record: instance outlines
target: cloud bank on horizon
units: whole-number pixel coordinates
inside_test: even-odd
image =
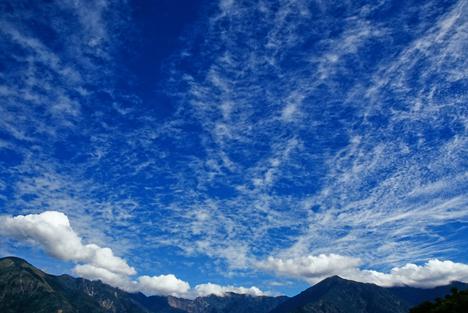
[[[65,214],[55,211],[47,211],[39,214],[21,215],[13,217],[7,216],[0,216],[0,234],[35,244],[37,244],[52,256],[62,260],[72,261],[79,264],[74,267],[73,271],[76,275],[93,280],[100,280],[111,285],[129,291],[139,291],[149,295],[168,295],[192,298],[199,296],[205,296],[210,294],[223,295],[227,292],[260,296],[265,294],[256,287],[247,288],[243,287],[225,286],[209,283],[196,285],[192,290],[188,283],[179,279],[172,274],[155,276],[140,275],[135,281],[129,278],[137,273],[134,268],[129,266],[125,260],[114,255],[111,249],[106,247],[102,248],[94,244],[83,245],[80,238],[72,228],[68,218]]]
[[[468,257],[463,248],[468,243],[467,96],[468,5],[466,1],[342,1],[334,3],[308,0],[236,1],[181,1],[139,4],[129,1],[52,1],[44,4],[20,0],[0,5],[0,177],[0,253],[14,253],[29,258],[40,257],[40,252],[20,243],[36,243],[53,259],[76,263],[73,271],[78,275],[104,281],[124,289],[189,297],[233,291],[243,293],[298,292],[281,283],[302,281],[311,284],[332,275],[383,285],[435,286],[454,280],[468,281]]]
[[[173,274],[154,276],[141,275],[134,281],[131,277],[137,273],[134,268],[129,266],[124,259],[114,256],[111,248],[103,248],[93,244],[83,245],[80,238],[72,228],[66,215],[60,212],[52,211],[48,211],[38,214],[0,217],[0,234],[39,245],[49,254],[59,259],[82,263],[75,266],[73,271],[76,275],[93,280],[100,280],[111,285],[132,292],[138,291],[150,295],[167,295],[192,298],[214,294],[222,297],[229,292],[259,296],[267,294],[253,286],[249,288],[229,286],[222,286],[211,283],[198,284],[192,289],[189,283],[179,279]],[[427,288],[444,285],[454,281],[468,281],[468,265],[454,262],[431,259],[423,266],[418,266],[414,264],[407,264],[399,268],[394,268],[388,273],[384,273],[373,270],[363,270],[358,268],[361,263],[360,259],[333,254],[315,256],[308,256],[295,259],[277,259],[270,257],[265,261],[260,262],[256,265],[259,269],[272,271],[280,275],[304,279],[313,284],[333,275],[339,275],[345,278],[363,282],[373,283],[383,286],[411,286]]]

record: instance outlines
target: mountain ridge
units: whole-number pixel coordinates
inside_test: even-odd
[[[0,257],[0,312],[5,313],[153,313],[408,313],[411,308],[425,301],[430,301],[448,294],[453,287],[463,290],[468,290],[468,283],[454,282],[448,285],[425,289],[406,286],[386,288],[373,284],[356,282],[336,276],[329,277],[293,297],[282,296],[278,297],[243,295],[229,292],[225,297],[213,295],[191,299],[187,299],[170,296],[147,296],[142,293],[129,293],[101,282],[78,278],[66,274],[55,276],[44,272],[19,257]]]
[[[306,312],[316,312],[339,313],[343,312],[382,313],[405,313],[409,311],[409,305],[405,303],[385,288],[370,284],[356,282],[344,279],[338,276],[333,276],[323,280],[302,292],[298,295],[289,299],[270,312],[273,313]]]
[[[141,293],[129,293],[99,281],[91,281],[86,279],[73,277],[69,275],[50,275],[36,268],[25,260],[17,257],[5,257],[0,259],[0,312],[5,313],[48,313],[52,312],[67,313],[172,313],[245,313],[250,312],[267,313],[279,303],[284,301],[286,297],[272,297],[264,296],[260,297],[230,293],[228,297],[223,297],[212,295],[205,297],[199,297],[193,300],[167,296],[147,296]],[[248,311],[242,309],[246,307]]]
[[[443,297],[451,292],[449,291],[454,287],[461,290],[468,289],[468,284],[459,282],[453,282],[449,285],[432,288],[418,288],[406,286],[400,287],[383,287],[370,283],[362,283],[344,279],[338,276],[331,276],[278,305],[271,313],[407,313],[413,307],[425,301],[429,301]]]

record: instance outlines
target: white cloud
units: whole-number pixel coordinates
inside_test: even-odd
[[[255,296],[261,296],[266,294],[258,288],[253,286],[249,288],[242,287],[228,286],[221,286],[216,284],[210,283],[203,284],[197,285],[194,289],[196,296],[202,296],[200,297],[211,295],[211,294],[219,296],[223,296],[227,293],[231,293],[244,294]]]
[[[357,273],[358,274],[356,278],[361,281],[373,283],[383,286],[401,286],[405,285],[419,287],[433,287],[447,284],[453,281],[459,281],[468,282],[468,264],[456,263],[448,260],[444,261],[436,259],[431,259],[423,265],[418,266],[418,265],[409,263],[401,267],[396,267],[391,269],[390,273],[383,273],[375,271],[364,270]]]
[[[286,104],[283,108],[281,112],[281,119],[285,122],[290,122],[294,120],[300,113],[300,109],[299,109],[305,97],[305,94],[298,91],[293,91],[286,99]]]
[[[31,168],[26,176],[24,168],[11,176],[19,179],[10,207],[63,209],[84,219],[79,228],[111,234],[114,226],[119,226],[120,244],[131,243],[136,252],[140,246],[169,244],[192,254],[205,254],[214,260],[225,259],[231,267],[248,265],[249,257],[264,257],[274,249],[286,249],[292,241],[299,244],[291,248],[302,255],[313,249],[317,254],[329,251],[330,246],[341,253],[374,252],[369,263],[402,264],[415,259],[426,259],[460,244],[449,240],[434,240],[431,226],[468,220],[463,188],[453,189],[451,185],[466,186],[466,176],[454,183],[453,169],[458,175],[466,145],[462,134],[442,151],[429,154],[416,152],[434,150],[409,145],[403,138],[416,133],[419,124],[435,130],[461,121],[464,96],[454,97],[444,79],[437,81],[435,73],[450,80],[463,77],[464,57],[463,11],[467,4],[461,0],[440,19],[433,2],[421,7],[420,18],[431,16],[428,25],[420,24],[409,47],[393,46],[393,26],[382,23],[373,24],[364,12],[357,12],[355,5],[346,6],[346,19],[332,20],[314,9],[309,17],[302,14],[306,1],[261,1],[254,6],[262,6],[259,14],[248,2],[220,1],[220,9],[227,18],[213,20],[206,31],[206,59],[187,48],[187,55],[215,62],[186,81],[193,88],[187,91],[176,86],[175,91],[198,105],[186,110],[181,101],[181,112],[171,122],[177,131],[163,131],[147,112],[136,130],[102,132],[86,120],[71,123],[86,134],[93,134],[90,150],[86,144],[75,152],[95,154],[92,163],[82,167],[62,160],[56,164],[46,145],[37,144],[26,159]],[[34,138],[43,143],[42,132],[62,134],[56,122],[41,118],[36,112],[49,110],[48,104],[64,95],[75,100],[73,93],[81,88],[85,96],[90,80],[107,81],[91,74],[113,72],[105,66],[102,71],[82,70],[78,57],[64,59],[34,37],[25,25],[12,33],[15,23],[9,28],[1,27],[13,43],[22,46],[31,62],[16,75],[6,74],[6,82],[19,82],[22,88],[6,83],[5,95],[12,109],[0,109],[4,131],[19,139]],[[114,199],[103,205],[100,191],[104,190],[116,200],[115,189],[138,202],[146,203],[138,192],[139,180],[131,179],[143,166],[148,177],[171,177],[170,190],[179,193],[165,214],[165,225],[158,225],[158,216],[145,211],[144,206],[129,210]],[[85,47],[100,42],[108,44],[106,26],[114,25],[95,15],[110,11],[97,2],[86,6],[76,14],[83,26],[81,34],[59,42],[77,52],[90,53]],[[206,130],[199,133],[202,154],[177,155],[179,149],[163,149],[155,143],[155,134],[173,133],[188,140],[173,140],[185,148],[192,147],[193,132],[185,132],[182,124],[199,125]],[[48,162],[67,179],[61,188],[36,184],[35,179]],[[374,71],[359,53],[379,46],[383,48],[377,72],[364,75],[357,64]],[[435,182],[450,182],[441,189],[456,202],[432,194],[409,198],[408,194]],[[292,133],[307,147],[282,159],[278,158]],[[154,232],[145,227],[120,227],[129,213],[161,228]],[[362,139],[360,143],[353,143],[334,154],[335,146],[327,146],[334,135]],[[206,197],[206,189],[223,185],[236,187],[236,194],[228,197]],[[145,194],[155,200],[155,206],[163,207],[165,196],[163,189],[148,185]],[[187,217],[186,213],[207,207],[207,198],[214,208],[210,218]],[[414,113],[396,111],[388,105],[395,102],[410,109],[413,101],[420,104]],[[148,156],[165,155],[164,160],[183,160],[167,166],[150,157],[152,166],[145,165]],[[103,186],[99,168],[112,164],[112,174]],[[334,21],[342,33],[315,33]],[[77,121],[69,105],[59,106],[66,120]],[[298,55],[295,48],[317,39],[317,46]],[[175,82],[188,75],[183,69],[174,71],[170,80]],[[407,29],[406,16],[393,22],[397,30]],[[372,117],[380,117],[389,122],[373,127]],[[341,85],[344,77],[349,77],[349,89]],[[289,185],[285,194],[278,195],[270,190],[282,190]],[[366,6],[369,11],[379,10],[379,4]],[[419,87],[407,82],[418,76]],[[266,41],[258,41],[258,32],[264,32]],[[280,165],[270,164],[269,159],[281,159]],[[394,122],[411,114],[404,124]],[[322,13],[333,11],[322,3]],[[375,101],[363,101],[369,92]],[[76,185],[85,177],[90,177],[88,183]],[[279,116],[290,123],[278,124]],[[93,207],[93,215],[86,214],[88,207]],[[243,45],[235,44],[238,37],[243,39]],[[431,95],[449,94],[439,99]],[[99,90],[113,90],[107,85]],[[301,208],[306,200],[311,206]],[[117,144],[126,138],[128,144]],[[449,115],[441,115],[445,107]],[[309,210],[314,204],[319,209]]]
[[[269,270],[283,276],[296,277],[302,278],[312,283],[317,282],[327,277],[340,274],[356,268],[361,262],[359,259],[335,254],[321,254],[317,256],[311,255],[302,257],[290,258],[284,258],[286,259],[271,257],[271,256],[265,261],[258,262],[256,265],[259,269]]]
[[[140,291],[148,295],[169,295],[187,298],[192,298],[214,294],[222,297],[226,292],[255,295],[264,295],[262,291],[256,287],[244,288],[246,287],[222,286],[210,283],[197,285],[193,290],[189,284],[172,274],[156,276],[139,276],[136,280],[132,280],[131,276],[136,274],[135,268],[129,266],[125,260],[114,255],[111,249],[93,244],[84,245],[81,239],[72,228],[68,217],[63,213],[55,211],[46,211],[39,214],[34,214],[13,216],[0,216],[0,234],[24,241],[39,245],[52,256],[62,260],[72,261],[86,264],[77,264],[72,271],[78,276],[92,280],[100,280],[110,285],[131,292]]]
[[[221,6],[226,17],[209,20],[204,50],[210,61],[197,75],[189,76],[182,70],[175,70],[171,77],[175,81],[183,77],[188,87],[183,94],[184,100],[192,101],[194,115],[207,132],[201,135],[203,148],[213,166],[207,167],[203,159],[192,162],[188,171],[181,173],[178,188],[191,190],[192,173],[196,173],[197,184],[206,190],[218,185],[234,186],[237,192],[230,197],[205,200],[204,190],[197,194],[185,192],[173,202],[163,239],[189,254],[200,253],[216,259],[225,259],[229,265],[238,264],[237,255],[223,253],[228,247],[245,246],[246,258],[263,258],[276,248],[286,255],[304,255],[311,251],[327,254],[331,248],[344,254],[372,252],[365,261],[380,267],[449,255],[461,243],[450,240],[438,240],[437,226],[452,222],[463,223],[467,220],[466,199],[462,186],[466,184],[466,176],[453,185],[454,175],[459,175],[466,143],[461,134],[444,148],[444,139],[423,148],[411,142],[429,129],[445,129],[457,124],[464,125],[463,114],[458,108],[465,98],[443,91],[452,89],[447,81],[463,77],[460,72],[464,39],[462,12],[466,5],[460,2],[449,9],[431,3],[421,7],[417,15],[423,18],[413,30],[414,38],[407,43],[394,42],[393,35],[409,27],[406,12],[387,23],[375,22],[370,16],[382,9],[381,5],[347,6],[347,18],[338,21],[327,13],[333,10],[334,4],[321,4],[320,11],[312,10],[309,16],[301,14],[308,1],[261,1],[253,6],[248,2]],[[289,155],[277,166],[270,166],[269,160],[277,157],[293,133],[305,148]],[[408,197],[414,191],[443,180],[448,182],[442,196]],[[207,207],[209,201],[216,209],[216,218],[201,220],[178,213]],[[379,46],[382,57],[376,62],[361,56]],[[342,31],[331,35],[320,27],[336,22]],[[230,136],[221,136],[217,124],[222,122],[223,128],[231,130]],[[421,107],[411,115],[407,110],[414,101]],[[311,39],[314,49],[296,50]],[[235,163],[225,169],[221,156]],[[190,225],[197,231],[191,233],[179,225]],[[362,99],[373,98],[372,105],[363,105]],[[266,40],[258,40],[258,32],[264,32]],[[286,59],[293,60],[294,65],[283,66]],[[244,45],[232,44],[242,37]],[[180,94],[180,88],[174,88],[174,94]],[[403,123],[395,122],[410,115]],[[304,25],[311,31],[304,35]],[[259,26],[253,32],[252,23]]]
[[[156,295],[160,295],[164,296],[168,295],[185,298],[194,298],[200,295],[197,290],[191,288],[189,283],[178,278],[173,274],[154,276],[149,276],[145,275],[137,277],[136,280],[132,280],[129,276],[117,274],[108,270],[87,264],[83,265],[78,265],[72,270],[75,274],[81,277],[92,280],[99,280],[110,285],[129,292],[141,292],[149,296]]]
[[[88,264],[83,265],[78,265],[72,270],[78,276],[92,280],[100,280],[112,286],[117,287],[130,292],[141,292],[149,296],[154,295],[168,295],[188,298],[192,297],[192,292],[189,283],[177,278],[176,276],[172,274],[156,276],[146,276],[148,275],[139,276],[136,280],[132,280],[128,275],[122,275]]]
[[[183,281],[172,274],[156,276],[140,276],[134,281],[129,276],[136,274],[135,268],[129,266],[125,260],[114,255],[110,248],[103,248],[93,244],[84,245],[81,239],[74,231],[67,216],[61,212],[47,211],[39,214],[19,215],[14,217],[8,216],[0,216],[0,234],[38,244],[48,253],[57,258],[86,264],[75,265],[74,272],[79,276],[93,280],[99,280],[128,291],[140,291],[150,295],[169,295],[190,298],[212,294],[222,296],[229,292],[258,296],[266,294],[255,286],[247,287],[224,286],[211,283],[201,284],[191,288],[188,282]],[[337,254],[321,254],[316,256],[311,255],[291,258],[269,257],[263,261],[258,262],[254,265],[259,269],[273,272],[281,276],[300,278],[312,284],[332,275],[338,275],[344,278],[364,282],[374,283],[383,286],[400,286],[404,285],[420,287],[430,287],[447,284],[455,280],[468,282],[468,265],[449,261],[441,261],[433,258],[423,265],[409,263],[401,267],[395,267],[388,273],[359,268],[362,263],[361,259]]]
[[[115,273],[104,268],[97,267],[89,264],[82,265],[77,265],[73,270],[74,273],[79,276],[91,280],[99,280],[112,286],[121,288],[122,289],[132,291],[134,287],[128,278],[128,276]]]
[[[468,264],[458,263],[450,261],[443,261],[436,259],[432,259],[428,261],[423,265],[418,265],[409,263],[401,267],[392,268],[390,272],[386,273],[373,270],[358,268],[361,263],[361,259],[333,254],[322,254],[317,256],[309,256],[284,259],[280,258],[269,257],[266,261],[258,262],[257,267],[261,269],[271,271],[279,275],[303,279],[308,282],[314,284],[332,275],[338,275],[344,278],[361,282],[372,283],[382,286],[388,287],[393,286],[410,286],[427,288],[444,285],[448,284],[453,281],[459,281],[468,282]]]
[[[137,281],[127,282],[126,289],[132,291],[138,290],[148,295],[169,295],[173,296],[194,299],[192,298],[214,295],[222,297],[229,293],[242,294],[256,296],[262,296],[268,294],[254,286],[248,288],[246,287],[229,285],[225,286],[211,283],[198,284],[193,288],[190,287],[189,283],[179,279],[175,276],[171,274],[166,275],[154,276],[140,276]]]
[[[179,279],[172,274],[168,275],[152,276],[142,276],[138,278],[138,289],[146,294],[150,295],[154,295],[156,294],[161,295],[184,296],[189,292],[190,288],[189,283]]]
[[[293,117],[297,110],[297,104],[293,103],[290,103],[284,107],[281,114],[281,118],[286,121],[290,121]]]
[[[60,212],[54,211],[46,211],[40,214],[20,215],[14,217],[8,216],[4,216],[0,217],[1,233],[22,240],[33,242],[40,245],[46,252],[55,257],[64,260],[84,263],[88,263],[95,267],[101,268],[117,274],[132,275],[136,273],[135,269],[129,266],[125,260],[114,255],[111,249],[106,247],[101,247],[95,244],[83,244],[80,237],[74,232],[66,215]]]

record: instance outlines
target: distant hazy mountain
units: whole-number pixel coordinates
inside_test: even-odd
[[[14,257],[0,258],[0,313],[7,313],[142,313],[267,313],[287,297],[258,297],[231,293],[223,297],[214,296],[202,297],[193,300],[181,299],[173,297],[154,296],[148,297],[140,293],[128,293],[98,281],[91,281],[66,275],[57,276],[46,274],[25,261]]]
[[[200,297],[192,301],[183,299],[169,298],[172,307],[175,307],[183,310],[189,313],[245,313],[249,312],[256,313],[268,313],[278,305],[288,299],[287,297],[274,297],[256,296],[244,295],[232,293],[229,293],[222,297],[212,295],[205,297]]]
[[[372,284],[361,283],[343,279],[337,276],[333,276],[324,280],[296,296],[289,299],[278,306],[270,313],[405,313],[409,312],[410,308],[424,301],[432,300],[438,297],[442,297],[449,293],[451,288],[455,287],[461,290],[468,289],[468,284],[455,282],[450,285],[429,289],[406,287],[385,288]]]

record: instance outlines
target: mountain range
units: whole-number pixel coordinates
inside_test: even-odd
[[[299,294],[290,298],[283,296],[276,297],[243,295],[228,292],[223,296],[212,295],[191,300],[169,296],[147,296],[141,293],[129,293],[110,286],[99,281],[92,281],[67,275],[56,276],[45,273],[24,260],[14,257],[0,258],[0,312],[5,313],[152,313],[408,313],[410,308],[422,302],[445,296],[454,287],[460,290],[468,289],[468,284],[457,282],[444,286],[428,289],[405,287],[384,288],[373,284],[366,284],[343,279],[337,276],[329,277]]]

